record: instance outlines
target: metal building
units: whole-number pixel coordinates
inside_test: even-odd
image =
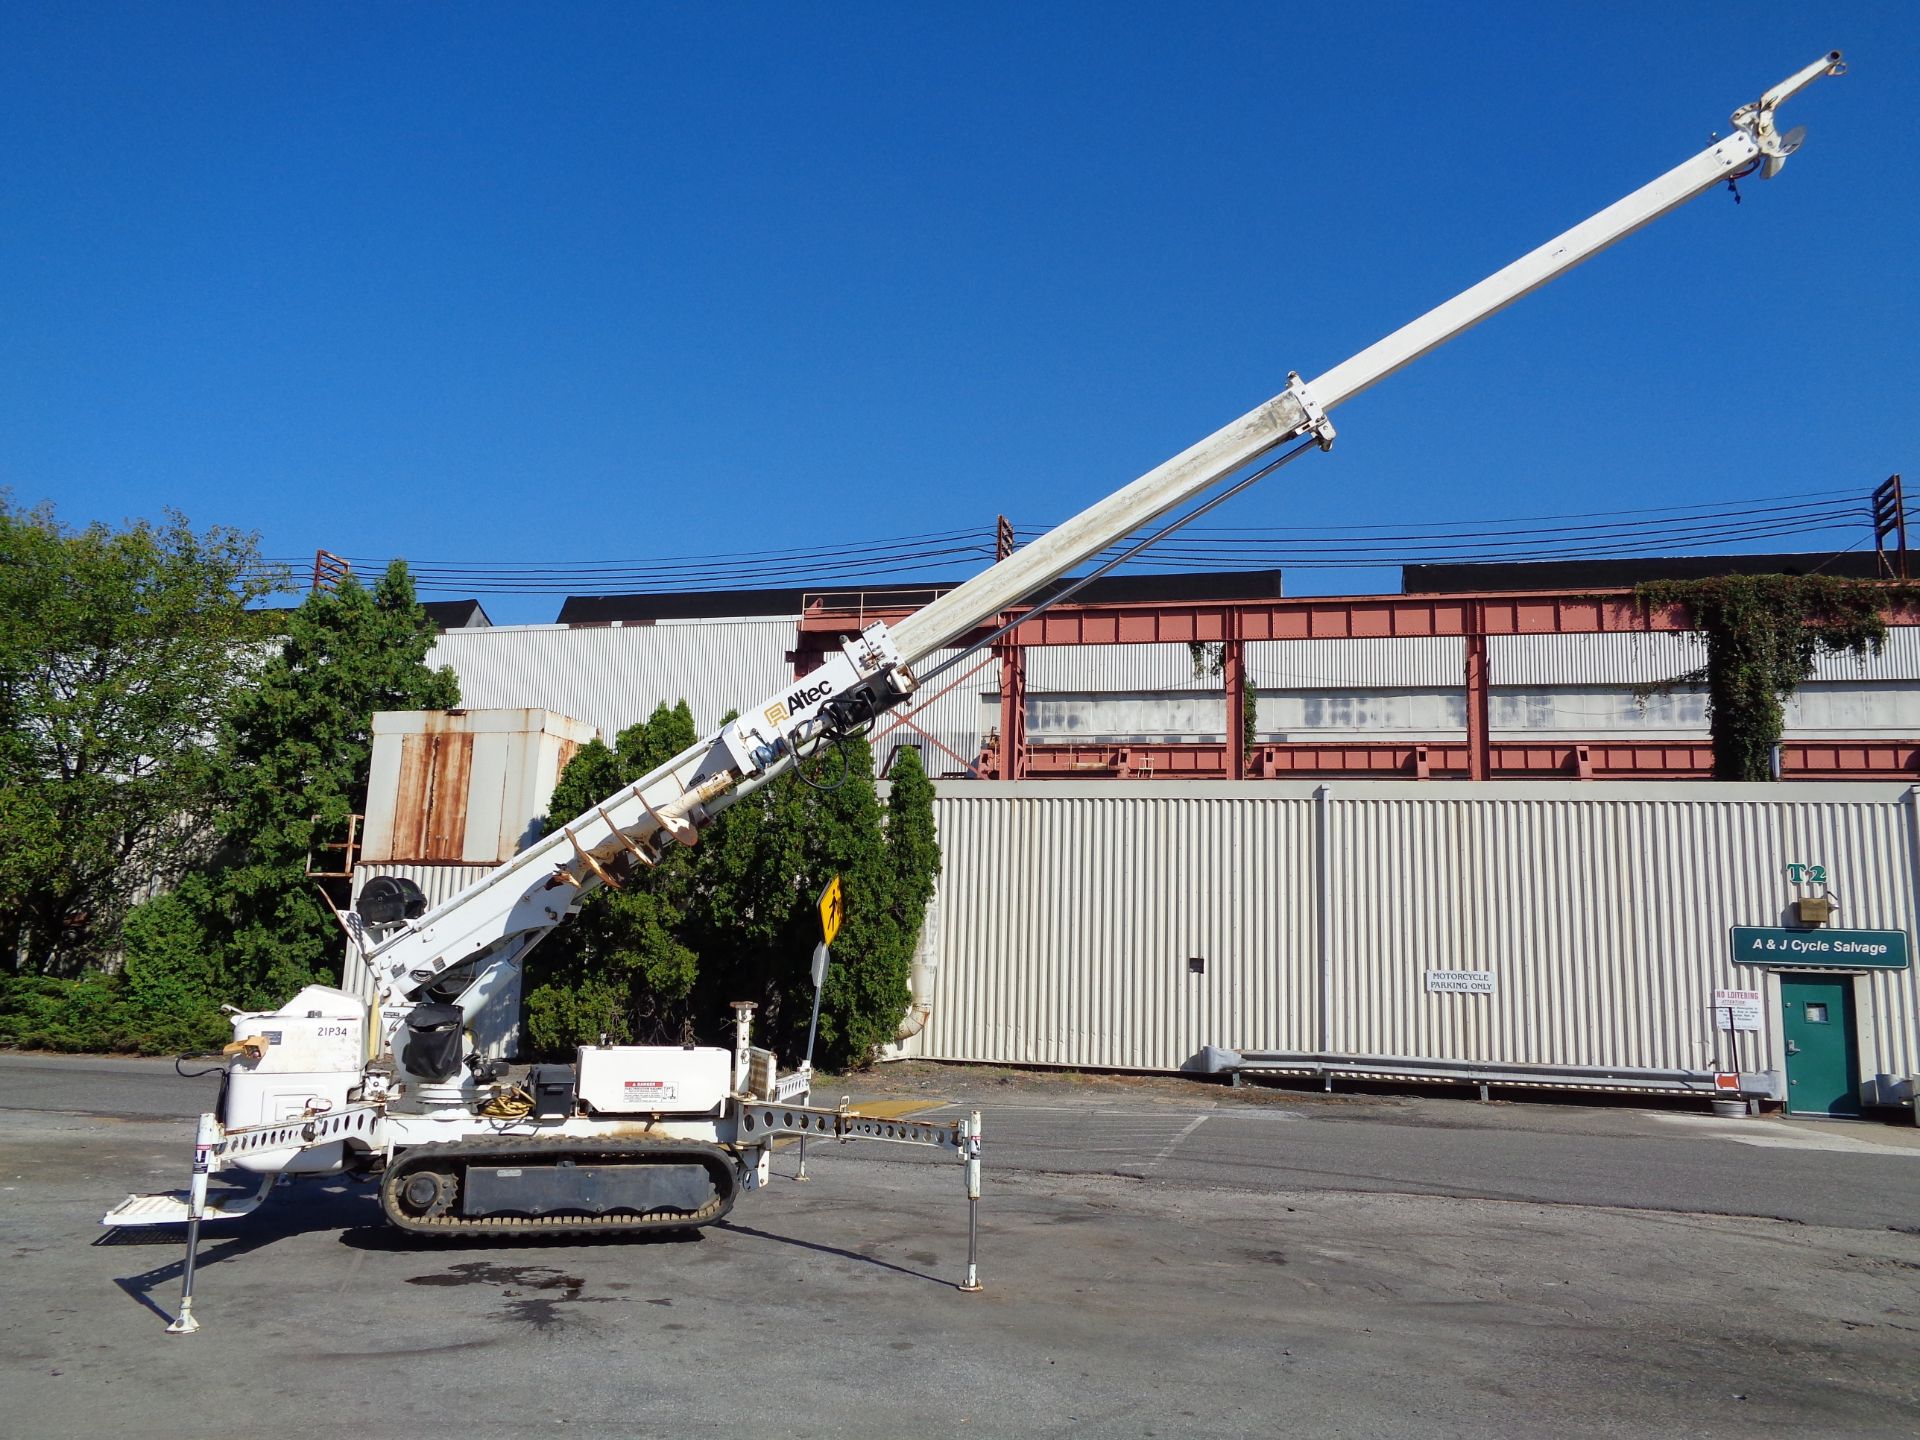
[[[1423,596],[1139,602],[1069,608],[1028,629],[1101,636],[1101,643],[996,644],[936,678],[912,705],[883,719],[874,741],[882,765],[901,744],[917,745],[930,774],[953,776],[1175,778],[1308,775],[1632,778],[1701,778],[1711,772],[1704,693],[1686,688],[1646,693],[1703,663],[1701,638],[1678,628],[1638,629],[1592,596]],[[826,597],[793,614],[461,629],[443,632],[430,659],[455,669],[468,707],[542,707],[584,719],[610,738],[660,705],[685,698],[703,730],[746,698],[777,690],[805,657],[870,617],[865,596]],[[1880,655],[1824,658],[1787,708],[1782,773],[1798,780],[1920,775],[1920,626],[1896,625]],[[1245,634],[1241,641],[1132,640],[1118,631],[1133,625],[1149,638],[1179,621],[1195,634]],[[1252,734],[1227,723],[1233,692],[1254,696]],[[1256,625],[1290,638],[1255,638]],[[921,667],[933,674],[952,651]],[[781,604],[806,598],[776,591]]]
[[[933,1059],[1148,1070],[1262,1070],[1327,1077],[1381,1076],[1647,1091],[1711,1091],[1723,1075],[1738,1093],[1826,1113],[1912,1101],[1920,1064],[1920,998],[1906,953],[1920,882],[1920,787],[1879,783],[1740,785],[1701,783],[1140,782],[940,781],[935,788],[943,871],[914,986],[931,1015],[901,1053]],[[355,892],[375,873],[411,879],[434,905],[481,878],[535,834],[560,768],[593,728],[540,710],[384,714],[376,718],[373,781]],[[485,1038],[496,1053],[512,1053],[515,1026],[508,1015]],[[346,987],[370,997],[370,977],[350,954]]]
[[[940,941],[931,960],[931,1018],[904,1053],[934,1059],[1152,1070],[1251,1068],[1320,1076],[1369,1075],[1630,1090],[1713,1090],[1716,1074],[1739,1074],[1738,1091],[1825,1114],[1912,1101],[1920,1064],[1920,997],[1906,952],[1920,879],[1920,788],[1880,783],[1805,785],[1341,782],[1146,783],[1053,781],[938,784]],[[1793,905],[1831,894],[1839,906],[1830,926],[1803,927]],[[1891,932],[1886,954],[1823,943],[1851,932]],[[1783,947],[1735,954],[1735,927],[1756,927]],[[1816,1096],[1815,1064],[1846,1072],[1838,1092]]]

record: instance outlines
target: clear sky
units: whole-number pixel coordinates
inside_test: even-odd
[[[9,4],[0,15],[0,268],[0,484],[76,523],[179,511],[260,532],[266,553],[501,563],[626,560],[835,545],[990,524],[1003,511],[1028,531],[1064,517],[1280,389],[1290,368],[1311,376],[1704,146],[1734,107],[1832,47],[1847,51],[1851,74],[1818,83],[1784,112],[1810,138],[1779,179],[1705,197],[1342,409],[1336,451],[1310,457],[1207,522],[1252,528],[1434,523],[1858,491],[1917,464],[1920,9],[1913,5],[1498,4],[1494,5],[705,5]],[[1394,589],[1393,571],[1290,571],[1290,591]],[[555,598],[487,597],[496,620],[551,619]],[[1851,544],[1867,531],[1851,522],[1808,543]]]

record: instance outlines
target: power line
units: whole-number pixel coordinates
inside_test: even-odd
[[[1550,561],[1605,556],[1637,556],[1786,540],[1815,548],[1852,532],[1867,516],[1867,505],[1856,492],[1838,490],[1647,508],[1494,519],[1313,527],[1193,527],[1134,563],[1144,573],[1187,565],[1229,571],[1263,568],[1386,568],[1401,564]],[[924,578],[927,566],[993,559],[994,531],[985,526],[811,546],[606,561],[419,560],[408,563],[417,591],[429,594],[606,594],[649,590],[694,594],[737,588],[811,588]],[[378,573],[389,562],[377,556],[347,556],[361,574]],[[1109,561],[1127,547],[1116,543],[1094,560]],[[1032,537],[1052,527],[1020,525],[1016,532]],[[306,560],[270,561],[297,569]]]

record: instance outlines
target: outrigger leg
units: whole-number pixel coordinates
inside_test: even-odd
[[[961,1153],[966,1169],[966,1183],[969,1206],[967,1271],[965,1283],[958,1287],[962,1292],[975,1293],[983,1289],[977,1274],[977,1208],[980,1196],[981,1157],[981,1112],[972,1111],[965,1126]]]
[[[219,1125],[216,1116],[203,1112],[198,1123],[188,1209],[186,1250],[183,1267],[181,1302],[178,1317],[167,1327],[170,1334],[193,1334],[200,1328],[192,1312],[192,1292],[200,1224],[205,1211],[211,1155],[218,1138]]]

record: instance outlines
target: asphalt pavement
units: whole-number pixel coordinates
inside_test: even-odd
[[[165,1335],[179,1292],[178,1233],[101,1232],[98,1215],[127,1192],[184,1183],[194,1113],[212,1102],[214,1081],[177,1079],[165,1062],[0,1055],[0,1238],[11,1258],[0,1362],[8,1435],[187,1435],[296,1426],[303,1436],[557,1432],[600,1435],[1591,1436],[1913,1435],[1920,1432],[1920,1386],[1911,1360],[1920,1326],[1920,1135],[1905,1127],[1717,1119],[1673,1110],[1236,1090],[1182,1079],[1023,1074],[918,1065],[849,1078],[843,1091],[898,1113],[986,1113],[987,1194],[981,1210],[982,1295],[960,1294],[967,1216],[957,1167],[915,1151],[816,1146],[804,1186],[783,1154],[772,1189],[744,1197],[726,1222],[687,1239],[513,1246],[421,1244],[381,1226],[369,1187],[328,1181],[291,1187],[255,1216],[207,1233],[199,1280],[200,1335]]]

